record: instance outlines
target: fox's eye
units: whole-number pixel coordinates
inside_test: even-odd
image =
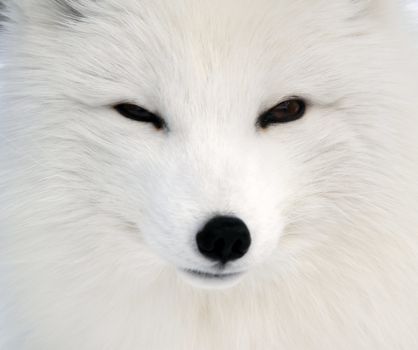
[[[148,123],[152,123],[156,129],[163,129],[166,125],[165,121],[159,116],[152,113],[141,107],[134,104],[126,103],[122,103],[114,106],[114,108],[118,113],[127,118],[136,121]]]
[[[257,122],[258,126],[262,128],[266,128],[272,124],[283,123],[291,122],[301,118],[305,114],[306,108],[306,102],[299,98],[294,98],[283,102],[277,105],[264,113],[259,117]]]

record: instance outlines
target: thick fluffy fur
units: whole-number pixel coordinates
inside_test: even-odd
[[[88,1],[14,0],[7,3],[1,41],[5,66],[1,74],[0,126],[0,350],[185,350],[311,350],[418,349],[418,90],[417,57],[400,12],[390,0],[123,0]],[[193,235],[215,213],[233,213],[243,219],[251,230],[253,242],[249,255],[227,267],[229,271],[247,271],[237,285],[222,289],[200,289],[188,283],[178,272],[179,268],[212,269],[213,265],[197,253]],[[303,96],[311,102],[307,114],[302,120],[261,130],[254,125],[258,114],[289,96]],[[108,106],[124,100],[135,102],[165,117],[170,130],[158,132],[149,125],[126,120]]]

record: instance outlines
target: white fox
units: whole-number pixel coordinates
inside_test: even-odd
[[[405,15],[395,0],[122,0],[2,0],[1,54],[4,65],[0,95],[0,350],[372,350],[418,349],[418,60]]]

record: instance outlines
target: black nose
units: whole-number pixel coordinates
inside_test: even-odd
[[[197,234],[196,239],[197,245],[199,250],[204,256],[216,261],[219,261],[225,264],[226,262],[242,258],[247,252],[250,246],[251,242],[250,232],[244,222],[239,218],[224,216],[217,216],[207,222],[203,229]]]

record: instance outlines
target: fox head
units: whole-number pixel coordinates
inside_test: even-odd
[[[229,286],[243,280],[269,279],[312,259],[315,251],[332,248],[340,259],[358,259],[347,246],[372,244],[373,228],[383,223],[378,218],[394,215],[387,199],[396,187],[396,180],[410,158],[402,151],[413,127],[407,119],[408,97],[415,81],[408,81],[412,64],[401,59],[404,48],[390,27],[397,19],[390,14],[388,1],[242,1],[238,4],[234,1],[86,1],[18,0],[6,8],[3,38],[4,62],[2,104],[2,160],[6,191],[1,201],[8,204],[4,214],[7,223],[26,238],[19,241],[17,250],[54,260],[58,254],[81,261],[102,259],[132,271],[146,263],[157,271],[174,270],[197,286],[210,287]],[[50,256],[50,246],[59,248]]]

